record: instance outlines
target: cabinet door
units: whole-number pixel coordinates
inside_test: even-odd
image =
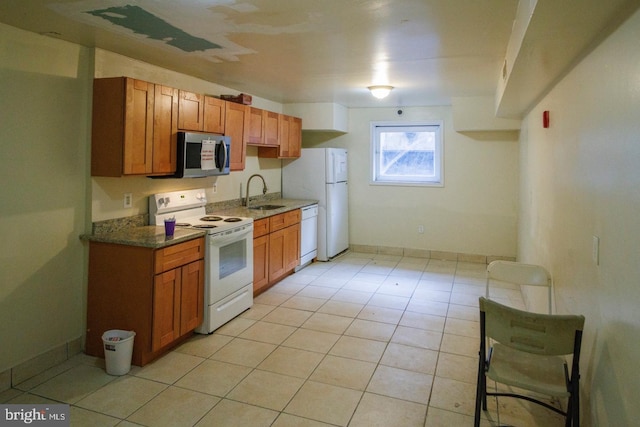
[[[204,131],[214,133],[221,134],[225,134],[225,101],[221,99],[210,96],[204,96]]]
[[[246,148],[245,134],[248,126],[248,106],[231,102],[225,102],[225,135],[230,137],[231,141],[230,170],[235,171],[244,170],[245,166]]]
[[[302,120],[296,117],[283,115],[281,122],[280,148],[278,157],[283,158],[298,158],[301,154],[301,132]]]
[[[174,173],[176,169],[178,114],[178,90],[170,87],[159,85],[155,85],[154,107],[153,146],[152,174],[163,174]]]
[[[271,146],[278,146],[280,143],[280,114],[274,112],[268,111],[264,111],[263,115],[264,125],[264,144]]]
[[[153,295],[152,343],[152,351],[155,351],[172,342],[180,336],[180,293],[182,276],[180,267],[155,276]]]
[[[284,228],[283,256],[284,260],[283,261],[285,272],[289,272],[299,265],[300,257],[300,223]]]
[[[253,282],[254,296],[263,288],[269,284],[269,235],[264,235],[253,240]]]
[[[299,158],[301,155],[301,149],[302,127],[302,119],[297,117],[290,117],[289,125],[288,146],[288,157],[293,158]]]
[[[181,268],[181,289],[180,293],[181,297],[180,306],[180,335],[190,332],[201,324],[203,320],[204,306],[204,260],[199,260],[186,265]]]
[[[293,117],[286,115],[281,115],[280,122],[280,131],[279,152],[278,157],[288,157],[289,153],[289,141],[290,125],[290,121]]]
[[[124,133],[123,174],[147,174],[152,172],[153,136],[154,85],[143,81],[127,78],[125,88],[126,93],[125,110]]]
[[[254,145],[264,145],[265,141],[264,132],[264,121],[263,114],[264,110],[253,107],[249,107],[249,120],[248,133],[245,137],[247,144]]]
[[[285,229],[282,229],[269,234],[269,260],[268,258],[269,271],[268,275],[270,284],[271,283],[283,276],[286,272],[285,265]]]
[[[178,125],[180,129],[185,130],[198,131],[202,131],[204,126],[204,96],[196,93],[180,90],[179,93],[179,121]]]

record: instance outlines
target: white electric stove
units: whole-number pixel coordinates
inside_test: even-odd
[[[233,217],[206,213],[207,198],[204,189],[197,189],[155,194],[149,197],[149,213],[151,225],[163,225],[166,218],[176,218],[176,229],[181,227],[202,229],[206,232],[205,239],[205,297],[204,320],[195,332],[209,334],[253,305],[253,219],[245,217]]]

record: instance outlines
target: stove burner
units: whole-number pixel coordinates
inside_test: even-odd
[[[206,224],[197,224],[199,225],[194,225],[194,228],[205,229],[210,229],[218,227],[216,225]]]
[[[240,218],[234,217],[230,217],[232,218],[228,218],[224,219],[224,222],[239,222],[243,220]]]
[[[180,227],[188,227],[192,225],[189,223],[176,223],[175,226]]]
[[[205,221],[218,221],[222,220],[222,218],[218,216],[205,216],[201,218],[200,219],[200,220]]]

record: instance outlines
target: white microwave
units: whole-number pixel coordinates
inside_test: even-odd
[[[230,174],[230,137],[213,134],[190,132],[178,132],[177,137],[177,161],[176,172],[173,177],[180,178],[189,178],[223,175]]]

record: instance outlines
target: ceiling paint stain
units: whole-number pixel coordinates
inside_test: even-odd
[[[102,18],[116,25],[121,26],[130,30],[137,34],[142,34],[152,39],[160,41],[186,52],[204,51],[210,49],[221,49],[221,46],[204,39],[192,36],[181,29],[177,28],[147,11],[137,6],[127,5],[119,7],[112,7],[105,9],[93,10],[86,13]]]

